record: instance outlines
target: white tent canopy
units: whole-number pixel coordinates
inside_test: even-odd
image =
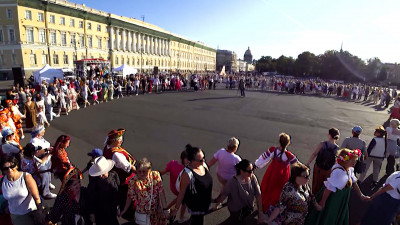
[[[122,64],[120,67],[116,68],[113,69],[113,73],[114,72],[122,73],[122,76],[125,77],[128,75],[132,74],[136,74],[138,71],[138,70],[125,64]]]
[[[44,80],[45,80],[48,82],[53,82],[54,78],[63,79],[63,73],[62,69],[55,69],[50,66],[47,63],[43,68],[33,73],[34,79],[35,82],[40,83]]]

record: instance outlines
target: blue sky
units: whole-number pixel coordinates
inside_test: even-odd
[[[282,55],[295,57],[305,50],[318,55],[332,49],[339,50],[343,41],[343,49],[365,60],[370,58],[377,57],[383,61],[391,63],[400,62],[400,2],[396,0],[379,1],[375,0],[306,0],[302,1],[286,0],[164,0],[69,0],[76,3],[85,4],[89,7],[116,14],[139,19],[145,14],[145,22],[154,24],[162,28],[190,39],[200,41],[214,48],[233,50],[242,58],[245,51],[249,45],[255,59],[268,55],[276,58]]]

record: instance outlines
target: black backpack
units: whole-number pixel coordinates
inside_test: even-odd
[[[328,142],[324,142],[323,146],[319,151],[317,155],[316,161],[316,165],[322,169],[326,170],[330,170],[332,168],[335,163],[336,159],[336,153],[338,148],[337,146],[333,147],[328,147]]]

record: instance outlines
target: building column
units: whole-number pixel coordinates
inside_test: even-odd
[[[132,32],[132,51],[135,52],[137,51],[136,44],[137,44],[136,40],[137,42],[136,33],[137,32]]]
[[[149,35],[145,35],[147,36],[146,47],[146,51],[148,55],[150,52],[150,36]]]
[[[167,41],[167,55],[170,56],[171,56],[170,42],[171,41]]]
[[[116,50],[120,50],[120,38],[119,34],[120,32],[119,28],[116,28]]]
[[[156,36],[154,39],[154,54],[157,55],[158,55],[158,39]]]
[[[155,37],[150,38],[152,39],[151,44],[152,51],[151,49],[153,55],[154,53],[155,55],[156,41],[155,43],[156,39]]]
[[[163,40],[163,51],[162,49],[163,55],[167,55],[166,52],[167,54],[166,49],[166,40]]]
[[[122,50],[125,51],[126,51],[126,33],[125,29],[122,29],[122,44],[121,42],[122,46]]]
[[[132,51],[132,47],[131,40],[132,39],[131,36],[131,31],[127,31],[127,49],[130,53]]]
[[[162,39],[159,38],[158,41],[158,47],[157,45],[158,49],[158,54],[161,55],[162,55],[161,52],[161,43]]]
[[[146,53],[145,49],[146,50],[145,42],[144,44],[145,36],[146,35],[142,34],[141,45],[141,47],[142,53]]]
[[[139,33],[138,32],[137,37],[136,50],[139,51],[140,51],[141,47],[140,45],[141,41],[141,34]]]
[[[114,50],[114,40],[115,42],[114,37],[114,27],[110,27],[110,40],[109,38],[110,45],[110,49],[113,50]],[[78,37],[79,39],[79,36]]]

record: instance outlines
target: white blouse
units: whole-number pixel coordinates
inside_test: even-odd
[[[357,179],[354,173],[354,169],[352,166],[346,173],[346,171],[341,165],[337,164],[335,164],[332,168],[332,172],[329,178],[325,181],[324,182],[325,187],[329,190],[333,192],[336,192],[337,190],[341,190],[346,187],[347,182],[351,179],[353,183],[357,181]]]

